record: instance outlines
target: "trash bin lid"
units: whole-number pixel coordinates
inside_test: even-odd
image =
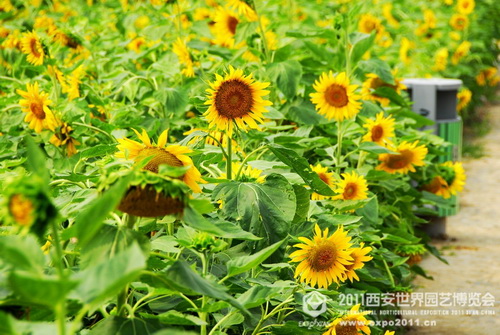
[[[433,86],[437,87],[437,90],[444,91],[454,90],[458,90],[462,85],[462,81],[458,79],[433,78],[408,78],[403,80],[403,82],[408,88],[412,88],[415,86]]]

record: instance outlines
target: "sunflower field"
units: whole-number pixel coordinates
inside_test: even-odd
[[[402,334],[404,329],[378,326],[375,322],[397,317],[377,313],[377,309],[396,309],[391,301],[370,311],[359,301],[344,301],[346,293],[361,297],[371,293],[385,293],[395,302],[412,291],[411,280],[417,275],[428,276],[418,263],[425,253],[443,259],[420,228],[463,189],[466,177],[460,162],[445,158],[451,144],[423,128],[434,122],[414,112],[402,78],[419,77],[457,77],[464,82],[456,103],[465,121],[476,120],[475,108],[491,97],[500,79],[497,69],[500,4],[497,0],[335,0],[225,0],[0,0],[0,334],[116,335],[233,334]],[[325,296],[327,309],[320,315],[307,314],[304,297]]]

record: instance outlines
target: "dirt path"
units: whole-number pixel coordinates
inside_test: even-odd
[[[439,334],[464,335],[500,334],[500,170],[500,104],[489,108],[489,116],[492,126],[491,132],[480,141],[483,142],[486,156],[477,160],[465,160],[464,165],[468,177],[466,187],[460,198],[461,209],[457,215],[448,218],[446,229],[449,239],[445,241],[435,241],[434,244],[445,256],[450,265],[445,264],[433,257],[426,257],[421,265],[434,278],[433,282],[420,277],[413,282],[417,287],[415,291],[426,293],[433,292],[444,293],[448,292],[466,293],[469,298],[476,292],[482,297],[488,292],[492,294],[496,302],[494,307],[480,307],[470,306],[470,302],[464,307],[457,306],[432,308],[428,307],[419,307],[416,312],[435,311],[448,309],[451,315],[422,315],[407,317],[408,321],[419,319],[420,326],[411,328],[407,335]],[[474,315],[472,309],[481,313],[494,312],[496,315]],[[436,326],[422,326],[426,320],[436,322]]]

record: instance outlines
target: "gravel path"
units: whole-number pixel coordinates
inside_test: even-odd
[[[447,293],[466,293],[468,298],[474,297],[473,293],[478,293],[482,297],[489,292],[496,302],[494,307],[480,307],[470,306],[470,301],[464,307],[456,306],[433,308],[429,307],[409,308],[420,314],[430,311],[448,310],[450,315],[421,315],[405,317],[409,322],[413,321],[414,326],[409,329],[408,335],[421,335],[426,334],[441,335],[465,335],[500,334],[500,156],[500,104],[489,108],[488,113],[492,126],[490,133],[482,139],[486,156],[476,160],[465,160],[464,165],[467,175],[467,183],[460,199],[461,208],[458,214],[447,219],[446,230],[449,238],[445,241],[435,241],[434,245],[443,253],[450,265],[444,264],[432,256],[425,257],[421,265],[435,280],[428,280],[419,276],[414,282],[416,287],[415,292],[423,292],[428,297],[430,292]],[[424,326],[425,321],[430,322],[435,321],[435,325]],[[482,315],[480,313],[495,313],[495,315]],[[418,318],[419,326],[415,326]],[[475,315],[478,311],[480,315]]]

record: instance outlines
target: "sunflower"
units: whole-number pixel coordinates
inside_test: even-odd
[[[23,97],[18,103],[23,107],[22,111],[28,113],[25,117],[24,121],[29,122],[29,128],[34,129],[38,134],[44,129],[54,130],[58,123],[53,113],[48,106],[53,103],[48,98],[48,94],[44,92],[39,92],[39,86],[37,81],[34,85],[27,83],[27,91],[17,90],[17,93]]]
[[[365,76],[367,77],[362,86],[362,92],[361,90],[362,98],[365,99],[372,100],[380,102],[383,106],[387,106],[390,102],[389,99],[378,95],[373,91],[379,88],[384,87],[388,87],[394,89],[398,94],[404,89],[406,89],[406,85],[402,84],[401,79],[397,78],[394,79],[395,83],[394,85],[388,83],[384,81],[377,75],[373,73],[369,73]]]
[[[193,62],[190,54],[185,42],[183,42],[181,38],[177,38],[173,45],[172,51],[176,54],[179,59],[179,61],[183,66],[181,73],[187,77],[194,77],[195,75],[193,66]]]
[[[74,139],[71,135],[73,131],[72,127],[70,127],[65,121],[60,127],[59,131],[54,134],[49,142],[58,147],[62,146],[66,146],[68,158],[77,153],[76,145],[80,145],[81,143]]]
[[[360,280],[355,271],[364,267],[364,263],[369,261],[374,258],[366,255],[373,249],[370,247],[364,247],[364,243],[360,243],[360,247],[356,248],[350,249],[350,255],[353,259],[353,263],[345,266],[347,271],[343,275],[345,280],[350,279],[351,283],[355,280]]]
[[[453,170],[453,176],[446,180],[449,185],[449,192],[453,195],[457,194],[457,193],[462,191],[464,187],[466,179],[466,175],[463,166],[460,162],[454,162],[449,161],[442,164],[440,164],[444,167],[449,168]]]
[[[322,232],[317,224],[315,227],[315,235],[312,240],[305,237],[299,237],[298,239],[303,242],[293,246],[301,249],[294,252],[290,255],[291,262],[300,262],[295,271],[295,277],[300,277],[300,281],[315,287],[316,286],[326,288],[333,282],[337,283],[342,280],[343,274],[346,270],[345,266],[352,263],[352,258],[349,254],[350,243],[351,237],[347,236],[347,232],[344,232],[341,225],[334,234],[328,236],[329,231],[328,228]]]
[[[473,0],[458,0],[457,7],[457,11],[462,14],[467,15],[473,12],[475,5],[475,1]]]
[[[34,206],[31,200],[27,198],[22,194],[15,194],[10,197],[9,202],[8,208],[13,220],[22,226],[30,226],[34,221],[35,215],[34,210]]]
[[[368,132],[363,136],[362,141],[365,142],[373,142],[378,144],[381,146],[386,146],[392,144],[391,138],[395,136],[394,128],[395,120],[391,116],[385,117],[383,112],[381,112],[376,115],[376,120],[369,119],[362,127],[367,128]]]
[[[450,24],[453,29],[461,31],[465,30],[468,26],[469,24],[469,20],[467,16],[462,14],[454,14],[451,18],[450,20]]]
[[[476,81],[480,86],[484,86],[488,84],[490,86],[496,86],[500,81],[500,76],[497,75],[498,69],[495,67],[490,67],[481,71],[476,77]]]
[[[462,89],[457,95],[458,100],[457,107],[458,111],[460,111],[464,109],[470,102],[472,97],[472,92],[468,89]]]
[[[446,69],[448,62],[449,53],[447,48],[440,48],[436,53],[435,60],[435,64],[432,69],[435,71],[442,71],[446,70]]]
[[[381,25],[381,20],[371,14],[362,14],[358,24],[358,30],[363,33],[369,34],[373,31],[375,31],[377,35],[377,36],[382,33],[384,29],[382,23]]]
[[[232,162],[232,171],[234,171],[234,174],[241,170],[240,174],[238,179],[243,182],[249,182],[264,183],[266,177],[262,175],[262,170],[254,168],[247,164],[245,167],[241,169],[242,166],[240,162]],[[227,179],[227,174],[225,173],[220,174],[220,179]]]
[[[400,61],[407,65],[409,64],[411,60],[409,56],[408,55],[409,49],[414,48],[414,44],[410,40],[405,37],[403,37],[401,41],[400,49],[399,51],[399,55]]]
[[[137,52],[135,53],[139,53],[141,52],[141,48],[146,45],[146,39],[143,37],[139,37],[135,38],[130,42],[127,44],[127,48],[130,50]]]
[[[24,34],[21,40],[21,51],[27,55],[27,61],[34,65],[42,65],[44,61],[45,52],[44,52],[42,44],[38,36],[35,31],[31,31],[33,32],[28,32]]]
[[[342,180],[336,182],[337,187],[334,191],[339,195],[333,197],[332,199],[351,200],[362,200],[368,198],[367,193],[368,189],[366,179],[362,176],[358,175],[354,170],[352,173],[342,173]]]
[[[393,7],[392,3],[387,3],[383,5],[382,6],[382,11],[383,15],[387,21],[391,26],[395,28],[399,28],[400,24],[399,21],[396,20],[392,14],[392,11]]]
[[[452,63],[455,65],[457,65],[462,58],[468,54],[471,46],[471,43],[468,41],[463,41],[457,48],[455,52],[452,57]]]
[[[350,119],[353,117],[360,111],[361,107],[360,96],[354,92],[358,86],[350,84],[345,72],[340,73],[335,77],[331,71],[328,73],[323,73],[319,79],[314,83],[313,88],[317,91],[310,94],[311,100],[316,106],[319,114],[324,115],[329,119],[334,119],[338,121],[342,121],[345,119]]]
[[[137,163],[151,156],[152,158],[143,168],[158,174],[159,169],[159,165],[164,164],[174,167],[190,166],[186,173],[181,177],[182,181],[186,184],[195,192],[201,192],[198,182],[202,183],[206,182],[202,178],[200,173],[193,163],[192,159],[185,154],[192,153],[192,150],[184,146],[176,145],[170,145],[166,146],[168,133],[167,129],[159,136],[157,144],[152,144],[150,138],[144,129],[141,135],[137,130],[133,129],[136,134],[142,143],[137,142],[126,138],[122,139],[118,139],[119,145],[116,147],[120,150],[115,157],[134,159]]]
[[[424,159],[427,154],[428,150],[424,145],[418,145],[419,141],[411,143],[404,141],[399,144],[397,148],[390,148],[399,153],[395,154],[380,154],[378,158],[381,164],[377,166],[376,170],[383,170],[389,173],[400,173],[405,174],[409,172],[415,172],[415,166],[421,166],[425,165]]]
[[[246,77],[241,69],[234,69],[231,65],[228,72],[225,77],[216,74],[216,80],[210,84],[211,88],[206,90],[209,94],[208,99],[205,104],[210,105],[204,115],[207,119],[211,128],[215,128],[220,131],[225,131],[231,138],[234,126],[246,132],[247,126],[253,129],[258,129],[258,123],[262,123],[263,112],[266,112],[265,106],[271,105],[271,102],[262,98],[269,93],[265,88],[269,86],[269,83],[256,82],[252,77],[252,73]]]
[[[446,199],[451,197],[450,193],[448,189],[449,187],[447,182],[440,176],[435,176],[430,182],[422,187],[425,191],[429,192],[442,197]]]
[[[317,173],[318,177],[331,188],[333,188],[334,184],[334,178],[333,173],[329,172],[327,167],[323,167],[319,162],[316,166],[310,166],[312,170],[316,173]],[[315,192],[314,191],[311,195],[311,200],[322,200],[332,198],[330,197],[321,195]]]
[[[239,0],[228,0],[227,3],[228,7],[229,7],[235,10],[241,15],[245,16],[249,21],[255,21],[259,20],[255,12],[246,2]]]
[[[353,306],[349,312],[345,315],[340,318],[335,319],[332,323],[329,324],[329,329],[322,335],[356,335],[360,334],[360,331],[366,334],[371,334],[371,329],[367,326],[372,322],[365,318],[365,315],[369,314],[371,311],[359,312],[360,304],[356,304],[358,305]]]
[[[220,7],[216,12],[214,18],[214,22],[213,30],[216,37],[216,44],[227,47],[232,48],[234,44],[234,38],[238,24],[239,24],[240,20],[239,16],[234,12],[224,7]]]

